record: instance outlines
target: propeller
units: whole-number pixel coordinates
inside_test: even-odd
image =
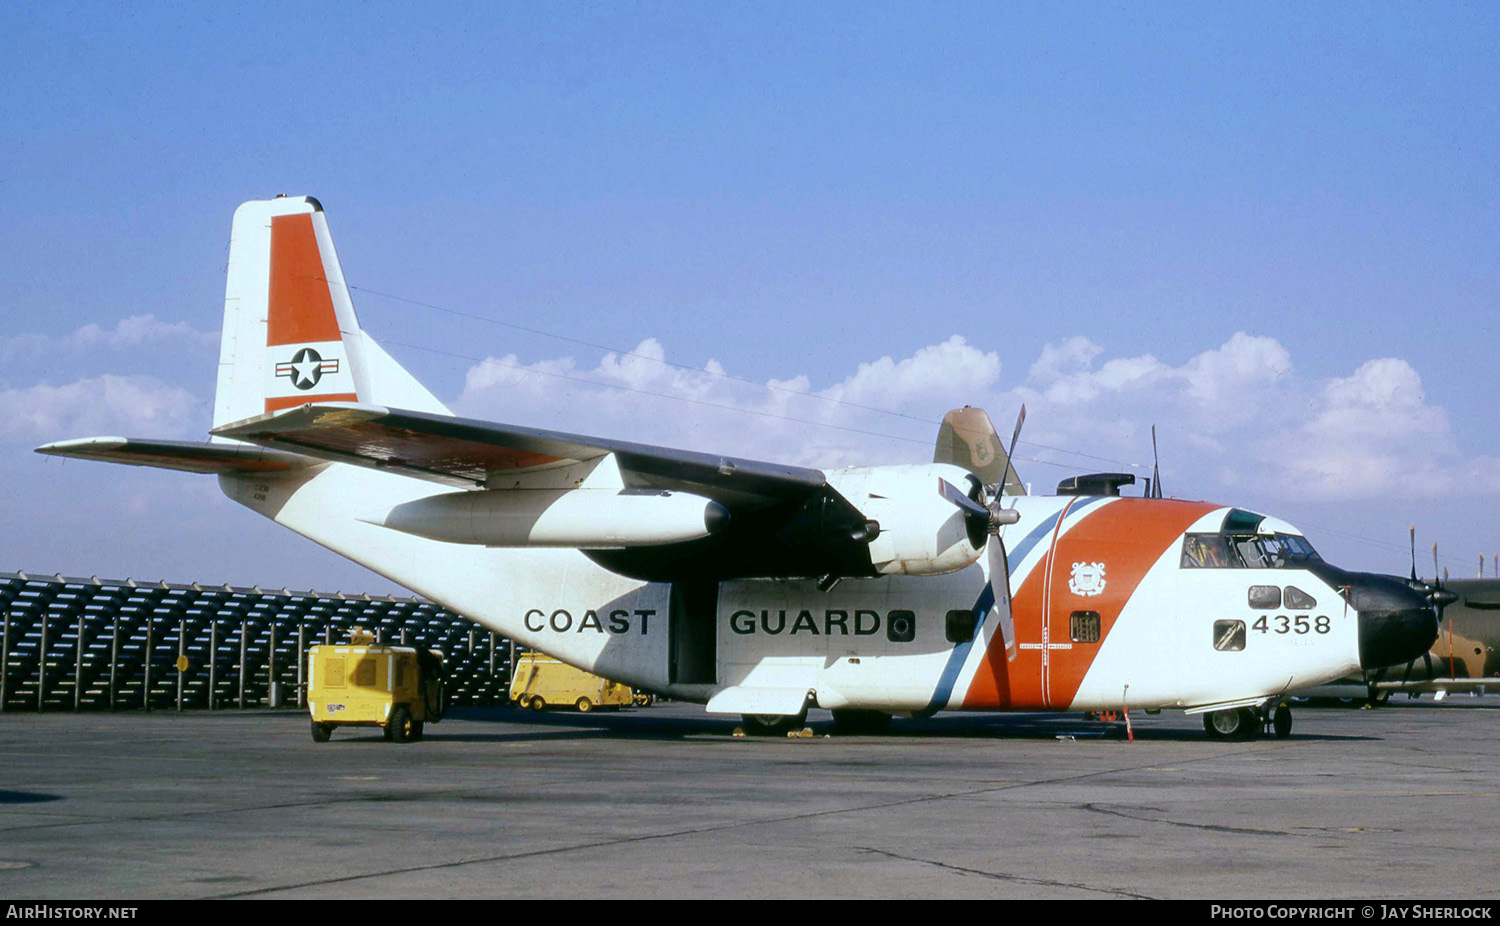
[[[1415,562],[1415,525],[1409,527],[1411,558],[1411,571],[1407,582],[1408,586],[1424,595],[1434,609],[1439,625],[1444,620],[1446,607],[1457,601],[1459,596],[1442,587],[1448,580],[1447,568],[1440,568],[1437,547],[1437,543],[1433,543],[1434,579],[1431,585],[1418,577]],[[1366,680],[1371,704],[1377,703],[1378,695],[1376,685],[1384,679],[1389,667],[1377,669],[1373,677],[1366,672]],[[1433,661],[1430,649],[1422,655],[1426,677],[1433,678]],[[1406,664],[1403,674],[1403,685],[1410,682],[1417,659],[1412,659]]]
[[[967,494],[945,479],[939,478],[938,489],[941,496],[964,513],[969,542],[976,548],[983,546],[986,550],[990,591],[994,597],[992,607],[997,615],[997,632],[1002,636],[1008,661],[1016,658],[1017,648],[1011,609],[1008,558],[1004,543],[999,535],[1001,526],[1017,523],[1020,519],[1019,510],[1003,508],[1004,481],[994,487],[992,499],[985,501],[985,488],[976,477],[970,476],[971,490]],[[1006,459],[1013,459],[1014,450],[1026,413],[1023,404],[1011,440]]]
[[[997,533],[1000,526],[1016,523],[1019,519],[1019,511],[1003,508],[999,497],[989,504],[983,503],[967,494],[946,480],[939,478],[939,493],[948,501],[963,510],[966,516],[972,521],[982,525],[984,533]],[[976,494],[980,491],[976,488]]]
[[[1409,587],[1425,595],[1430,594],[1433,587],[1425,582],[1418,578],[1415,560],[1415,524],[1409,528],[1411,557],[1411,570],[1407,583]]]
[[[1448,571],[1445,566],[1442,570],[1442,580],[1437,579],[1438,569],[1437,543],[1433,543],[1434,568],[1435,572],[1434,586],[1427,596],[1437,613],[1437,617],[1439,624],[1444,620],[1444,608],[1458,600],[1459,596],[1443,587],[1444,583],[1448,581]]]

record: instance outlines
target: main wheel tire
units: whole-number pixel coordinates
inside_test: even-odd
[[[1290,736],[1293,724],[1292,713],[1287,705],[1278,705],[1274,712],[1272,723],[1275,735],[1279,738],[1286,738]]]
[[[881,711],[858,709],[834,709],[832,713],[835,729],[843,733],[878,733],[887,729],[892,719],[892,715]]]
[[[546,702],[541,696],[534,696],[527,702],[526,706],[531,710],[540,712],[546,708]]]
[[[1215,711],[1205,714],[1203,722],[1206,731],[1212,738],[1225,740],[1232,739],[1247,739],[1252,736],[1258,720],[1252,711],[1242,708],[1238,709]]]
[[[575,705],[577,709],[580,713],[587,713],[593,710],[594,704],[586,697],[580,697]]]
[[[331,725],[313,721],[311,724],[311,737],[314,742],[321,743],[325,743],[329,741],[331,735],[332,729]]]
[[[405,743],[410,741],[413,722],[409,709],[404,705],[398,705],[393,711],[387,725],[387,737],[389,741],[397,743]]]
[[[806,713],[805,709],[800,715],[768,715],[748,714],[742,715],[745,732],[752,736],[783,736],[802,727],[805,722]]]

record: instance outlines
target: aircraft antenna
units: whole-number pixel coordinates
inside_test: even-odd
[[[1159,457],[1157,444],[1156,427],[1154,423],[1151,429],[1153,453],[1153,475],[1152,479],[1151,490],[1156,498],[1161,498],[1162,494],[1160,485],[1159,464]]]

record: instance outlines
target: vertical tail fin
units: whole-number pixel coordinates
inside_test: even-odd
[[[235,211],[232,229],[213,427],[282,409],[314,402],[357,401],[446,414],[447,410],[360,328],[322,207],[312,196],[246,202]]]
[[[1002,485],[1001,494],[1025,495],[1025,490],[986,412],[978,407],[965,406],[949,411],[943,418],[934,450],[934,462],[955,464],[974,474],[987,486]]]

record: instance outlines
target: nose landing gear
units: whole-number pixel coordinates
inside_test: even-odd
[[[1279,702],[1272,713],[1270,724],[1277,738],[1289,738],[1292,727],[1292,715],[1289,705]]]

